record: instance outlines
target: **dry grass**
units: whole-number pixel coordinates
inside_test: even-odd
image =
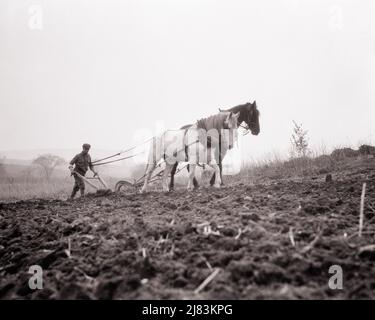
[[[325,155],[314,158],[309,157],[295,158],[284,161],[276,157],[270,160],[258,162],[254,164],[248,164],[243,167],[241,174],[242,177],[255,179],[260,178],[280,179],[284,178],[299,177],[312,174],[322,174],[330,172],[333,167],[337,166],[337,162],[329,156]]]
[[[285,159],[275,152],[270,155],[267,160],[251,162],[244,165],[239,178],[254,181],[261,180],[265,178],[272,179],[295,178],[300,178],[306,176],[326,174],[339,169],[344,166],[349,158],[344,155],[340,158],[335,157],[330,155],[333,150],[342,149],[342,146],[337,146],[331,150],[327,150],[324,144],[323,144],[316,149],[311,151],[308,156],[305,157]],[[361,156],[360,154],[355,157]]]
[[[26,178],[20,177],[14,178],[10,177],[4,178],[0,180],[0,201],[12,201],[29,199],[40,198],[67,199],[71,192],[75,180],[69,176],[62,178],[54,178],[49,181],[40,178]],[[112,189],[117,180],[109,177],[105,177],[105,181],[108,183],[110,188]],[[86,192],[92,192],[95,190],[89,186],[86,186]]]
[[[49,182],[44,180],[34,179],[17,179],[7,178],[1,180],[0,185],[0,200],[15,200],[37,198],[62,198],[67,197],[72,186],[73,181],[69,179],[55,179]]]

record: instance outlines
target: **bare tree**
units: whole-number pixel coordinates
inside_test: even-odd
[[[45,174],[46,179],[49,181],[55,168],[58,166],[66,164],[66,161],[62,158],[61,157],[50,154],[39,155],[36,159],[33,160],[32,164],[40,166]]]
[[[308,139],[307,135],[308,131],[303,129],[302,124],[299,124],[294,121],[293,122],[294,126],[291,140],[292,148],[291,152],[292,158],[295,154],[299,157],[305,157],[309,154]]]

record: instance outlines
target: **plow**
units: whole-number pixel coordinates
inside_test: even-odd
[[[128,179],[123,179],[118,181],[115,185],[114,190],[111,190],[108,185],[102,177],[97,172],[93,177],[88,177],[84,176],[77,172],[72,169],[71,173],[76,175],[84,181],[88,185],[94,189],[98,192],[109,191],[121,192],[126,193],[133,193],[139,191],[144,182],[146,174],[145,172],[141,177],[132,180]],[[126,154],[143,145],[151,141],[154,138],[150,138],[142,143],[130,148],[104,158],[93,161],[92,163],[94,167],[102,165],[107,165],[113,163],[130,159],[144,153],[145,152],[140,152],[135,154],[124,156],[119,158],[119,156]],[[164,171],[163,169],[156,174],[153,175],[150,180],[149,183],[160,181]],[[188,166],[188,164],[186,164],[178,169],[175,174],[177,174]],[[166,160],[164,159],[163,161],[159,162],[156,168],[161,167]]]
[[[121,180],[116,183],[115,187],[115,191],[117,192],[121,191],[122,192],[132,192],[137,191],[140,189],[144,182],[145,174],[138,179],[134,179],[132,182],[128,180]],[[153,182],[160,181],[162,176],[164,172],[164,170],[162,170],[156,174],[152,177],[151,178],[149,182],[151,183]],[[177,170],[176,174],[183,170],[183,169],[187,167],[187,164]],[[164,163],[162,162],[158,164],[160,166]]]

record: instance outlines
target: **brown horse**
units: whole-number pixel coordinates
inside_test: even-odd
[[[245,122],[245,128],[248,132],[249,129],[253,135],[258,135],[260,132],[259,116],[260,114],[255,101],[251,104],[250,102],[227,109],[218,109],[222,112],[229,112],[238,113],[239,111],[238,126]],[[218,155],[221,181],[222,181],[222,161],[228,149],[224,150],[221,147],[221,143],[219,143]],[[170,190],[174,190],[174,176],[177,170],[178,162],[176,162],[173,167],[171,171]],[[216,174],[214,173],[210,181],[210,185],[214,185],[215,181]],[[186,130],[192,126],[191,124],[182,127],[180,128]],[[198,187],[198,182],[194,177],[193,184],[194,182],[194,187]],[[207,141],[208,146],[209,148],[210,141]],[[189,171],[189,164],[186,169]],[[232,147],[229,145],[229,149]]]

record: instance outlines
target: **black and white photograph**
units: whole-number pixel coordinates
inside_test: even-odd
[[[374,300],[375,293],[375,1],[368,0],[84,0],[0,0],[0,300],[124,300],[151,301],[137,307],[139,317],[166,316],[229,316],[237,312],[231,302],[247,300]],[[179,300],[186,303],[182,309],[167,303]]]

